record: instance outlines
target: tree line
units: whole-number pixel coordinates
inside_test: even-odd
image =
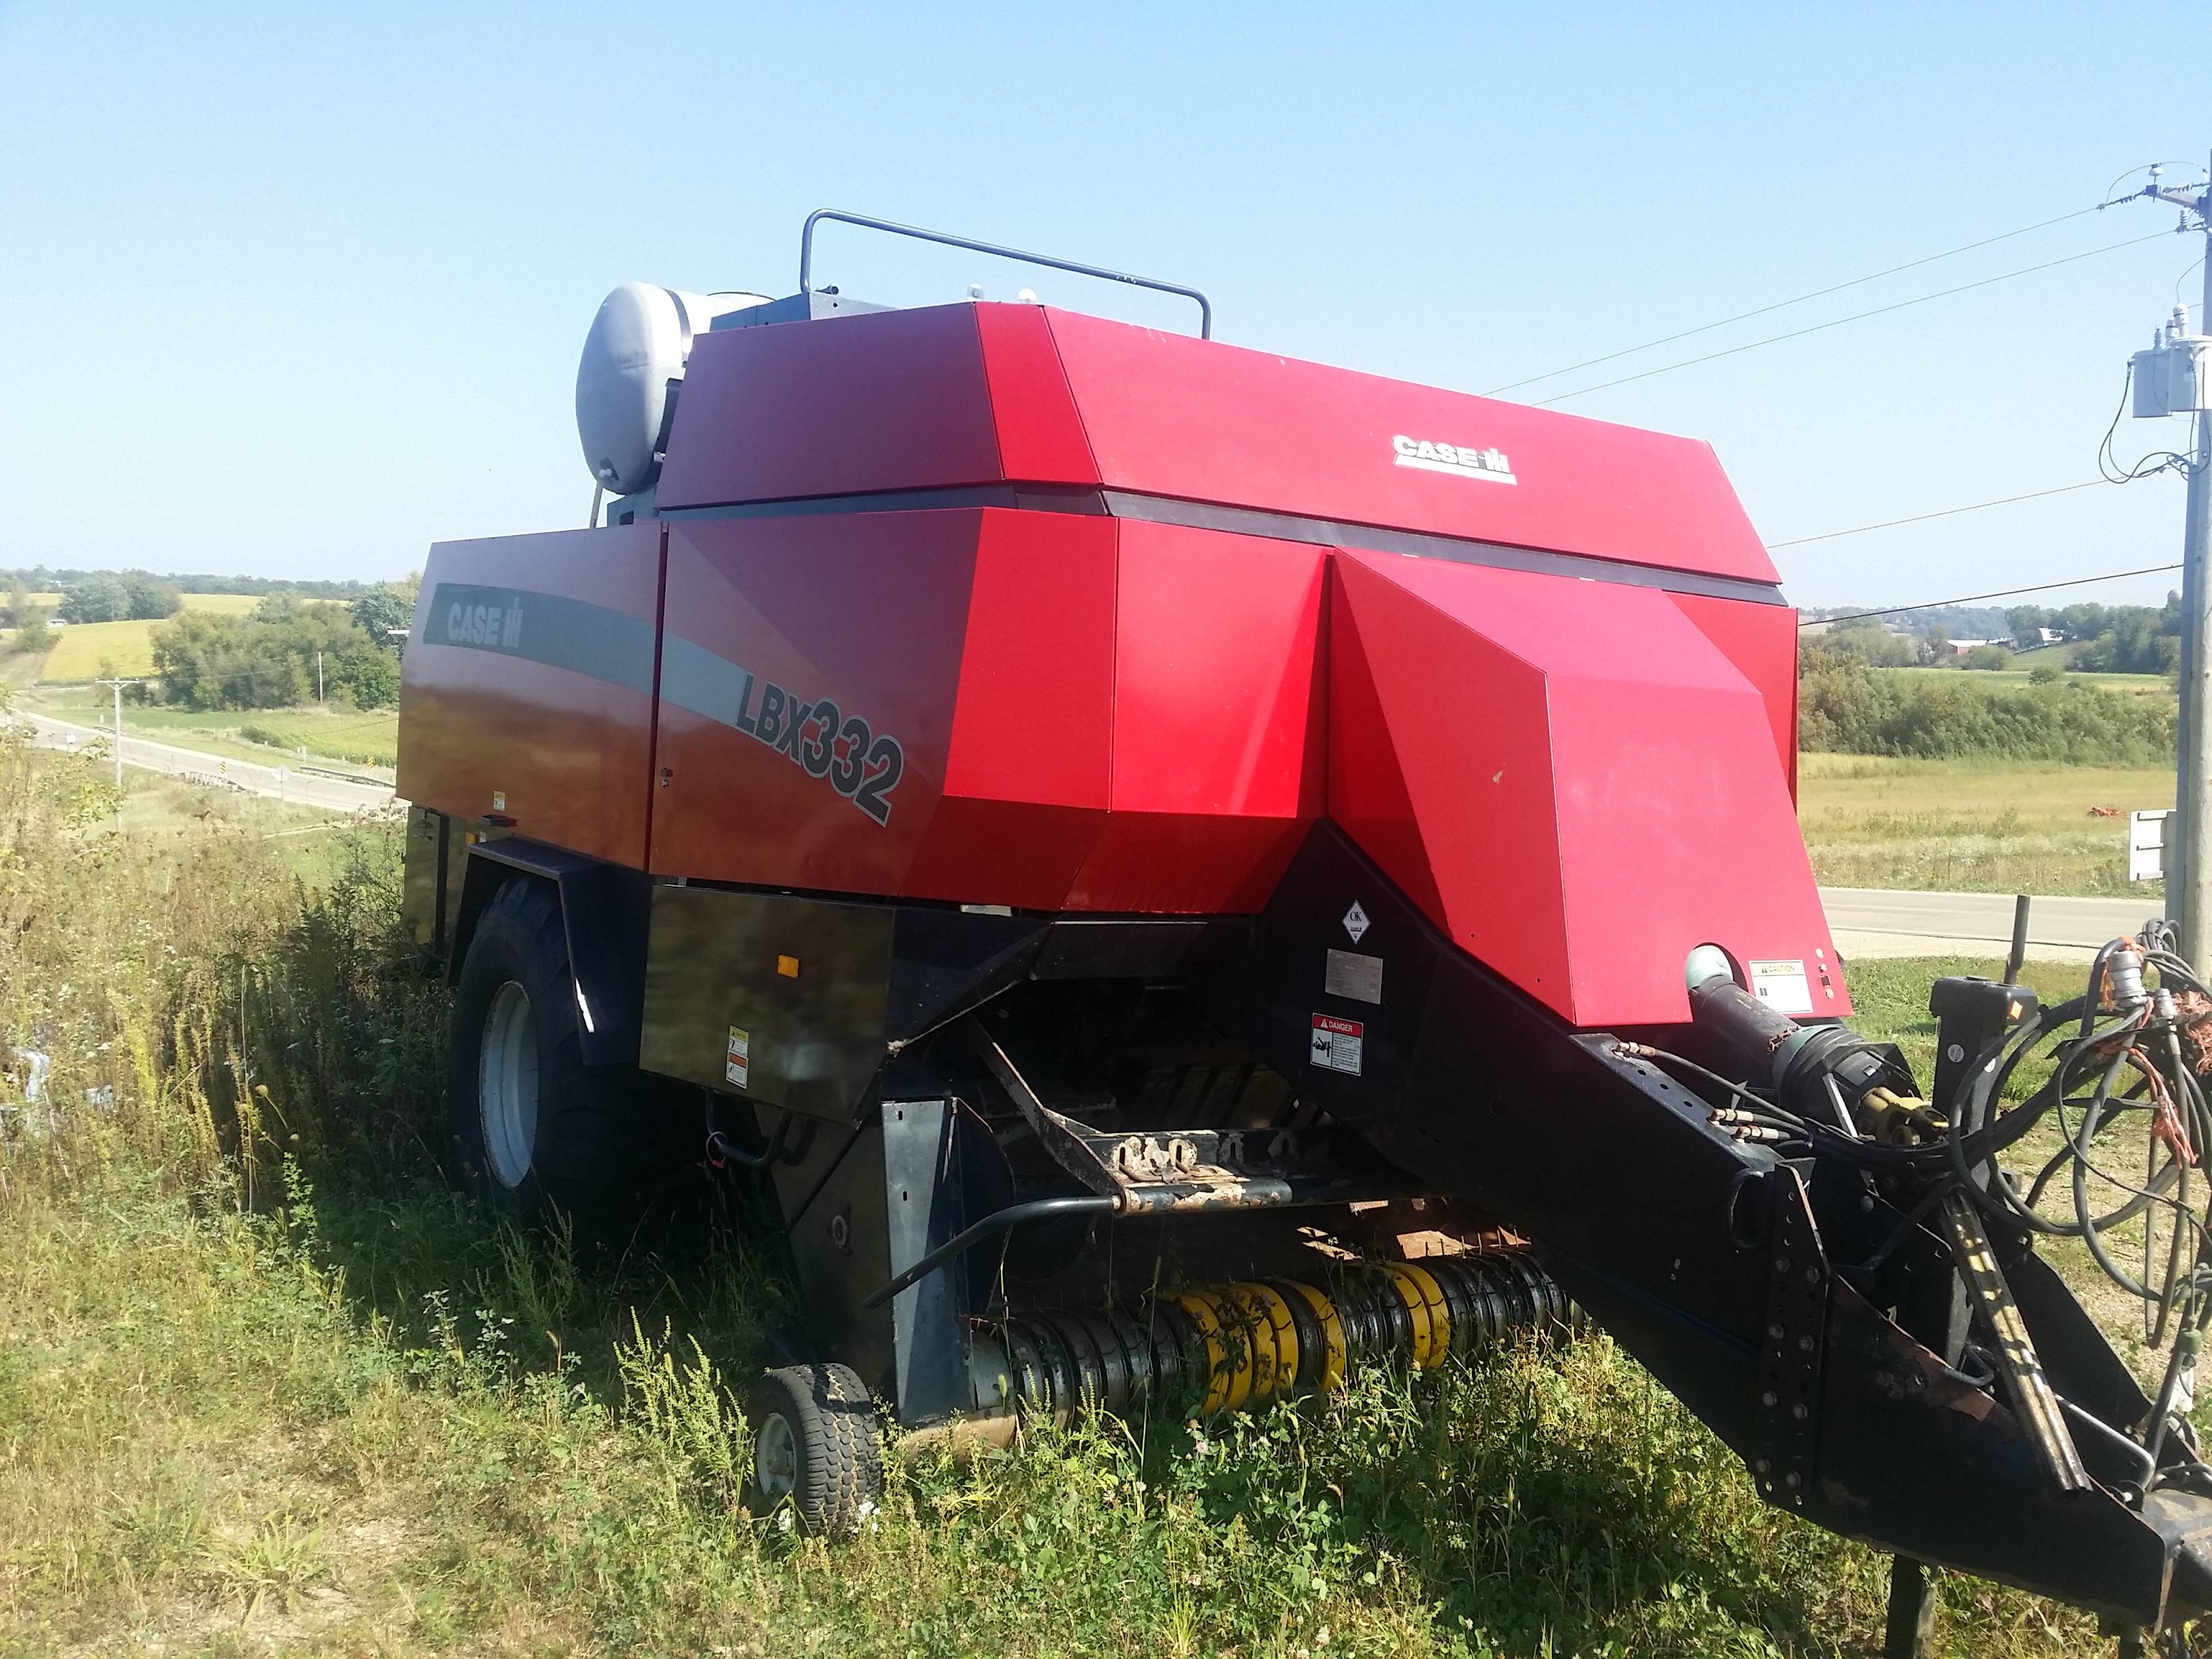
[[[2113,693],[2052,671],[2033,674],[2027,686],[1981,681],[1972,676],[1900,675],[1881,672],[1855,654],[1832,647],[1824,638],[1802,651],[1799,681],[1799,744],[1800,750],[1944,759],[1982,757],[2050,760],[2081,764],[2171,763],[2177,744],[2178,705],[2166,698]]]
[[[181,592],[262,597],[274,592],[292,592],[307,598],[349,601],[375,584],[356,580],[331,580],[173,573],[155,576],[142,572],[125,573],[177,588]],[[40,566],[0,570],[0,582],[38,592],[64,592],[82,580],[111,576],[115,573]]]
[[[204,711],[282,708],[323,699],[363,709],[394,706],[398,699],[400,647],[412,618],[420,577],[379,583],[258,584],[264,594],[250,612],[240,615],[184,608],[181,584],[140,572],[85,574],[62,586],[58,619],[76,625],[130,620],[151,620],[155,677],[131,690],[133,699]],[[32,601],[29,577],[55,574],[41,571],[10,574],[0,624],[16,629],[15,650],[35,655],[54,643],[45,607]],[[194,593],[222,591],[201,578],[190,578]],[[309,588],[340,590],[343,599],[317,596]],[[228,579],[232,588],[256,579]]]
[[[1818,648],[1873,666],[1948,665],[1970,670],[2000,669],[2012,665],[2015,654],[2063,645],[2065,665],[2081,672],[2172,674],[2179,668],[2182,611],[2179,594],[2172,594],[2162,607],[2079,604],[2057,608],[2018,605],[2003,612],[2004,634],[1962,651],[1954,648],[1954,635],[1937,625],[1914,633],[1894,632],[1877,616],[1849,617],[1835,622],[1816,635]],[[2059,672],[2054,652],[2050,678]]]
[[[154,679],[142,690],[146,698],[198,711],[254,709],[294,706],[322,698],[361,708],[386,708],[398,702],[401,640],[411,623],[419,577],[377,584],[345,603],[308,599],[292,592],[271,592],[244,616],[185,609],[153,631]]]

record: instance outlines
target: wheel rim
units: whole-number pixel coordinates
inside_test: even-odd
[[[768,1415],[757,1430],[755,1465],[756,1483],[764,1498],[777,1501],[793,1493],[798,1482],[799,1457],[796,1437],[787,1419],[780,1412]]]
[[[479,1104],[483,1142],[492,1174],[503,1188],[519,1188],[530,1172],[538,1115],[538,1062],[533,1014],[527,993],[520,984],[510,980],[497,988],[487,1015],[479,1063]]]

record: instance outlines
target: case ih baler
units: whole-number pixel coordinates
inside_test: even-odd
[[[410,819],[410,910],[457,982],[450,1125],[456,1170],[487,1201],[619,1230],[702,1152],[769,1170],[788,1232],[811,1352],[755,1389],[759,1482],[825,1531],[849,1527],[876,1474],[872,1395],[908,1430],[1182,1396],[1216,1409],[1340,1383],[1364,1356],[1435,1364],[1516,1326],[1564,1324],[1571,1296],[1746,1459],[1769,1501],[1899,1555],[2028,1586],[2136,1627],[2172,1624],[2212,1604],[2202,1468],[2167,1398],[2153,1406],[2009,1215],[1993,1067],[2050,1026],[2018,987],[1938,985],[1949,1073],[1926,1104],[1895,1049],[1859,1039],[1794,816],[1796,613],[1707,446],[1023,303],[872,308],[805,281],[783,301],[626,287],[603,307],[578,385],[587,459],[617,495],[604,526],[435,547],[405,657],[399,784]]]

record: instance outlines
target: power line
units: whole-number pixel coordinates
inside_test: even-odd
[[[1766,544],[1770,550],[1806,544],[1937,519],[2092,488],[2108,480],[2092,480],[2005,498],[1920,514],[1897,520],[1788,541]]]
[[[2002,598],[2104,582],[2133,576],[2166,573],[2182,568],[2179,562],[2087,578],[2077,579],[1907,605],[1848,614],[1844,616],[1802,619],[1797,625],[1802,628],[1901,614],[1915,611],[1942,608]]]
[[[1990,277],[1708,354],[1538,401],[1532,406],[1546,407],[1561,401],[1837,327],[2063,265],[2163,238],[2172,233],[2159,232]]]
[[[2092,206],[1934,255],[1925,257],[1788,300],[1762,307],[1723,319],[1516,381],[1482,394],[1492,396],[1715,330],[1848,289],[2069,221],[2100,210]]]

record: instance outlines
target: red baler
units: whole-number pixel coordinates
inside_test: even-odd
[[[1516,1325],[1565,1325],[1571,1296],[1748,1461],[1769,1498],[1838,1531],[2154,1626],[2212,1602],[2197,1537],[2212,1502],[2137,1474],[2086,1428],[2070,1474],[2030,1389],[1961,1370],[1979,1279],[1853,1125],[1917,1091],[1899,1055],[1837,1024],[1850,1006],[1794,817],[1796,626],[1766,554],[1706,445],[1023,303],[872,308],[805,280],[787,301],[619,289],[602,313],[579,386],[588,461],[617,495],[603,526],[436,546],[405,655],[399,781],[410,820],[410,913],[457,981],[451,1154],[487,1201],[619,1229],[702,1151],[771,1172],[808,1318],[757,1395],[760,1481],[829,1531],[849,1526],[873,1479],[872,1395],[908,1430],[1181,1395],[1213,1409],[1340,1383],[1362,1356],[1436,1364]],[[2048,1269],[1999,1230],[2009,1297],[2063,1395],[2124,1440],[2151,1409]]]

